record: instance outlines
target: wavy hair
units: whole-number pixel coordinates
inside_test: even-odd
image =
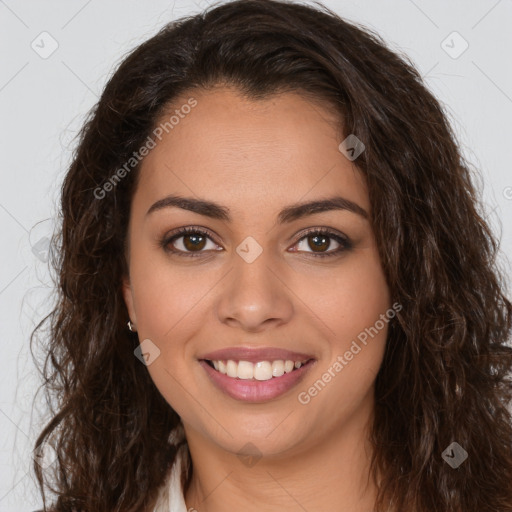
[[[213,6],[201,13],[173,21],[126,56],[108,82],[84,124],[61,190],[59,228],[52,240],[51,263],[56,272],[56,303],[50,314],[39,323],[31,337],[48,322],[50,334],[41,366],[51,417],[36,441],[37,450],[48,442],[58,456],[48,472],[33,463],[46,511],[47,491],[56,496],[51,511],[148,512],[176,458],[177,447],[167,441],[181,419],[160,394],[144,365],[133,355],[139,339],[125,327],[128,317],[120,286],[128,270],[124,254],[130,208],[140,165],[136,166],[100,200],[95,193],[139,149],[176,98],[197,88],[207,90],[220,84],[233,86],[249,99],[262,99],[278,93],[295,92],[324,102],[337,111],[344,136],[355,134],[367,147],[355,162],[366,182],[372,207],[371,221],[392,299],[404,306],[391,323],[383,362],[376,379],[371,472],[379,487],[375,512],[512,511],[512,420],[509,406],[512,399],[512,349],[509,344],[512,327],[512,305],[505,294],[505,282],[497,261],[499,243],[485,219],[469,165],[464,159],[443,108],[426,87],[409,59],[389,49],[376,33],[343,19],[320,3],[313,6],[274,0],[239,0]],[[455,470],[442,459],[442,452],[455,440],[470,454],[467,460]]]

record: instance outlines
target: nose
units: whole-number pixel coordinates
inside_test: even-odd
[[[293,293],[285,284],[286,269],[280,266],[287,265],[282,262],[278,265],[267,257],[264,250],[257,259],[249,263],[236,254],[233,263],[234,267],[228,275],[225,283],[221,290],[217,307],[217,314],[220,321],[225,324],[249,332],[262,332],[269,328],[276,327],[288,323],[294,314]]]

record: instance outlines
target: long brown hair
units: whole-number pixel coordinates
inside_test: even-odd
[[[294,91],[326,102],[338,113],[344,135],[355,134],[366,146],[356,163],[367,183],[372,210],[372,224],[392,299],[403,306],[390,328],[384,359],[376,381],[372,473],[382,475],[375,512],[512,511],[512,418],[508,407],[512,398],[512,349],[507,345],[512,329],[512,305],[505,295],[505,282],[496,263],[499,243],[486,223],[468,164],[464,161],[444,112],[407,58],[389,50],[377,34],[345,21],[325,7],[271,0],[240,0],[211,7],[203,13],[173,21],[127,56],[109,81],[79,134],[79,142],[62,187],[61,228],[52,241],[51,262],[57,271],[56,306],[31,335],[49,321],[50,339],[45,349],[44,382],[52,417],[35,442],[38,448],[48,441],[58,457],[44,474],[37,462],[33,464],[46,507],[46,485],[56,497],[53,511],[147,511],[175,460],[177,448],[167,442],[169,434],[179,425],[179,417],[159,393],[143,364],[133,355],[139,339],[125,328],[128,316],[121,292],[122,277],[128,273],[124,253],[128,219],[139,168],[137,164],[103,194],[96,193],[140,148],[172,101],[187,91],[223,84],[235,86],[249,99],[264,98],[278,92]],[[454,440],[469,453],[466,461],[454,470],[441,455]]]

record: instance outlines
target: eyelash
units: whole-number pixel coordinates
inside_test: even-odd
[[[206,237],[216,243],[211,234],[203,229],[198,227],[189,226],[181,229],[180,230],[165,236],[161,239],[159,245],[167,252],[186,257],[199,257],[206,251],[191,252],[187,252],[169,247],[174,241],[187,234],[198,234]],[[348,238],[340,235],[327,228],[310,228],[300,237],[294,245],[296,245],[304,239],[312,235],[323,236],[327,236],[340,244],[339,248],[329,252],[321,253],[307,252],[315,257],[323,258],[336,256],[345,251],[352,249],[352,243]]]

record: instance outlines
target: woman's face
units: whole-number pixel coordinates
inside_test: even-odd
[[[147,368],[158,390],[183,420],[187,436],[237,454],[245,444],[265,455],[300,452],[343,430],[343,426],[361,427],[373,409],[373,386],[383,355],[388,327],[385,314],[392,307],[369,220],[370,204],[363,178],[352,161],[343,154],[333,112],[291,92],[259,101],[244,100],[234,89],[220,88],[213,91],[194,91],[195,107],[181,110],[179,121],[166,130],[142,162],[140,180],[132,202],[129,230],[129,276],[123,287],[126,304],[148,358]],[[301,208],[303,204],[332,199],[331,207]],[[309,362],[291,372],[287,360]],[[188,199],[180,205],[164,199],[170,196]],[[190,232],[171,238],[182,228],[192,228]],[[175,108],[188,102],[185,95]]]

